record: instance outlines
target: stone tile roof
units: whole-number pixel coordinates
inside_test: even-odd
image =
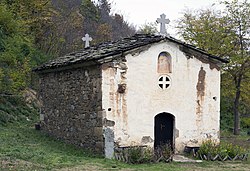
[[[207,58],[211,58],[225,63],[228,62],[228,61],[213,55],[209,54],[202,50],[197,48],[196,47],[178,40],[172,37],[165,37],[158,35],[140,34],[136,34],[136,35],[116,41],[112,42],[107,42],[81,50],[76,52],[70,53],[64,56],[60,57],[59,57],[44,64],[32,70],[36,72],[45,70],[50,69],[54,69],[72,65],[79,64],[89,61],[97,61],[101,59],[110,58],[114,58],[118,56],[122,56],[125,52],[144,46],[159,42],[168,40],[168,41],[176,43],[184,46],[185,47],[193,50],[203,54],[207,56]]]

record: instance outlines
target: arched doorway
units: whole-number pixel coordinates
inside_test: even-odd
[[[174,123],[175,117],[172,115],[168,113],[161,113],[157,115],[156,115],[154,119],[155,119],[154,132],[154,147],[156,148],[160,146],[166,145],[166,144],[171,146],[172,150],[174,150]]]

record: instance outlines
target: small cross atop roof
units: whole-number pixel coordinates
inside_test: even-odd
[[[85,37],[82,38],[83,41],[85,41],[85,48],[89,47],[90,45],[90,41],[94,40],[88,35],[90,34],[85,34]]]
[[[166,19],[166,15],[164,13],[160,15],[160,18],[157,18],[156,22],[159,23],[160,23],[160,34],[166,35],[167,34],[166,30],[166,26],[165,25],[170,23],[170,20],[168,19]]]

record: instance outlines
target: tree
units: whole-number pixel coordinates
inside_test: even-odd
[[[223,67],[222,78],[222,97],[233,98],[234,128],[234,134],[238,135],[240,132],[240,113],[239,115],[240,106],[244,100],[242,97],[249,99],[249,94],[244,94],[249,92],[246,82],[249,84],[249,77],[250,75],[249,70],[250,66],[249,59],[249,37],[250,25],[249,27],[250,19],[250,4],[246,0],[242,3],[237,0],[233,0],[231,3],[226,1],[222,2],[225,6],[225,10],[223,13],[209,9],[207,10],[200,10],[193,13],[190,11],[185,11],[183,18],[180,19],[178,23],[179,33],[186,41],[195,45],[211,53],[220,57],[229,58],[230,62]]]
[[[224,1],[225,6],[226,4],[226,9],[225,13],[228,19],[229,19],[229,23],[233,26],[233,30],[237,36],[236,37],[235,41],[238,45],[235,49],[236,53],[231,58],[231,64],[229,68],[228,66],[228,71],[232,77],[234,81],[235,87],[235,95],[233,108],[234,112],[234,134],[238,135],[239,133],[240,135],[240,119],[239,106],[242,90],[243,89],[242,84],[244,80],[249,79],[250,73],[249,75],[250,69],[250,47],[249,49],[250,41],[250,3],[249,3],[245,0],[241,3],[237,0],[233,0],[231,3],[227,1]]]
[[[97,5],[99,12],[100,16],[100,20],[101,24],[108,24],[106,23],[110,24],[111,20],[110,11],[111,13],[111,3],[107,0],[98,0],[98,7]]]
[[[135,29],[125,21],[122,15],[115,13],[116,14],[111,14],[111,3],[107,0],[98,0],[96,4],[94,3],[90,0],[83,0],[81,5],[80,12],[84,18],[84,32],[90,34],[91,36],[94,40],[92,43],[101,43],[104,41],[111,41],[116,40],[123,37],[129,36],[135,33]]]
[[[98,0],[99,4],[89,0],[74,0],[70,1],[58,0],[1,0],[0,3],[0,73],[0,93],[17,93],[29,86],[31,81],[31,68],[46,61],[51,58],[51,56],[55,57],[84,48],[84,44],[81,39],[85,33],[89,33],[94,39],[93,43],[100,43],[104,41],[114,40],[125,36],[133,34],[134,30],[130,27],[128,23],[124,21],[122,16],[118,14],[112,15],[110,14],[111,8],[111,3],[107,0]]]
[[[90,35],[94,38],[95,41],[95,36],[94,36],[96,31],[98,27],[98,23],[100,18],[99,10],[98,9],[95,5],[91,0],[82,0],[82,3],[80,8],[80,12],[82,15],[84,19],[83,26],[84,30],[84,34],[88,33]]]
[[[130,36],[134,34],[135,34],[135,28],[126,21],[125,21],[123,16],[120,14],[115,13],[113,16],[111,16],[112,35],[112,40],[116,40],[122,38]]]
[[[146,23],[140,27],[138,32],[140,33],[147,34],[154,34],[158,32],[157,29],[157,23],[155,22],[153,23]]]
[[[97,29],[96,32],[96,40],[94,41],[99,42],[106,42],[111,40],[112,33],[111,26],[108,24],[100,24]]]
[[[179,34],[183,37],[185,41],[207,51],[212,54],[216,55],[220,57],[231,56],[234,51],[234,43],[231,42],[235,40],[236,34],[232,30],[233,26],[230,25],[227,21],[227,17],[221,15],[220,11],[214,11],[210,9],[205,10],[201,10],[193,12],[191,11],[186,11],[183,17],[179,20],[177,28],[179,29]]]
[[[33,49],[32,45],[32,41],[30,37],[25,35],[24,26],[20,21],[16,20],[13,14],[6,9],[8,9],[5,5],[1,4],[0,7],[0,35],[1,39],[0,44],[0,94],[10,94],[17,93],[24,89],[28,84],[30,80],[30,73],[31,67],[30,63]]]
[[[9,94],[15,94],[19,93],[26,88],[32,86],[31,82],[32,78],[31,68],[48,60],[48,56],[44,55],[44,54],[39,48],[39,44],[41,43],[40,38],[44,37],[44,31],[46,27],[51,20],[49,14],[50,14],[48,4],[49,0],[18,0],[14,1],[10,0],[2,0],[0,3],[0,71],[0,93]]]
[[[26,34],[29,35],[33,36],[34,40],[34,43],[39,47],[41,42],[44,38],[45,31],[47,26],[51,24],[52,24],[52,16],[54,11],[52,10],[51,5],[49,0],[14,0],[16,1],[8,0],[3,0],[3,3],[7,6],[9,10],[13,15],[14,18],[23,24]]]

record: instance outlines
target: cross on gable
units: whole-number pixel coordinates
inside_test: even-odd
[[[90,41],[94,40],[88,35],[90,34],[85,34],[85,37],[82,38],[83,41],[85,41],[85,48],[89,47],[90,45]]]
[[[168,19],[166,19],[166,15],[164,14],[163,14],[159,16],[161,17],[159,18],[157,18],[156,22],[159,23],[160,23],[160,34],[167,34],[166,29],[166,28],[165,24],[169,24],[170,22],[170,20]]]

